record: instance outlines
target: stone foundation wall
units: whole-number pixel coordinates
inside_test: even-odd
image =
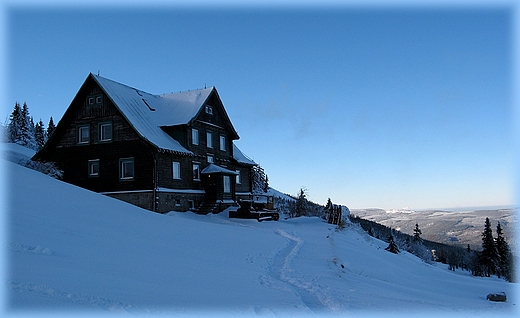
[[[156,194],[157,199],[156,212],[163,213],[174,211],[184,212],[197,209],[204,200],[204,194],[190,194],[182,193],[158,192]],[[153,211],[153,191],[148,192],[136,192],[114,193],[106,194],[107,196],[124,201],[142,208]]]

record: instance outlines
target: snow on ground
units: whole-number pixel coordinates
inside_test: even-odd
[[[11,143],[0,143],[0,158],[16,163],[26,160],[28,160],[34,156],[35,152],[34,150],[27,148],[17,144]]]
[[[108,313],[202,315],[264,315],[271,316],[336,314],[402,316],[407,315],[436,316],[440,313],[451,315],[518,315],[514,290],[518,286],[495,278],[472,277],[466,272],[450,272],[445,266],[429,265],[406,252],[396,255],[383,250],[388,244],[372,238],[352,224],[339,231],[317,218],[298,218],[286,220],[261,222],[254,220],[229,219],[226,211],[217,215],[172,212],[165,215],[153,213],[120,201],[58,181],[42,174],[3,160],[9,179],[6,215],[8,232],[4,239],[7,259],[7,271],[5,275],[5,315],[64,314],[104,314]],[[504,304],[485,300],[488,293],[505,291],[509,299]]]
[[[276,197],[274,198],[279,198],[284,199],[288,201],[294,201],[296,200],[292,197],[275,189],[269,187],[267,193],[265,194],[272,196]]]

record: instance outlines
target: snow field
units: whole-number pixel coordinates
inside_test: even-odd
[[[352,223],[341,231],[317,218],[299,218],[261,223],[254,220],[229,219],[226,212],[216,215],[200,215],[174,212],[164,215],[153,213],[123,202],[64,183],[10,162],[4,162],[9,179],[8,208],[5,213],[8,232],[4,239],[7,258],[6,289],[6,314],[13,316],[58,314],[99,315],[109,313],[184,315],[260,315],[264,316],[331,315],[400,316],[419,313],[423,316],[454,315],[517,315],[515,289],[517,285],[494,278],[471,277],[467,272],[452,273],[444,266],[427,264],[407,253],[393,254],[384,250],[388,243],[371,238]],[[509,300],[505,303],[496,303],[485,300],[487,293],[505,291]]]

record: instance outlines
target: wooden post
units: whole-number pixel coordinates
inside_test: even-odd
[[[339,225],[341,223],[342,215],[342,211],[341,206],[337,205],[332,205],[329,209],[328,223],[331,224]]]

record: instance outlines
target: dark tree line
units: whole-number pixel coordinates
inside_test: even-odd
[[[371,236],[382,240],[389,243],[387,250],[398,254],[402,250],[407,251],[419,257],[428,263],[436,260],[432,250],[439,251],[443,244],[422,239],[420,236],[422,233],[417,223],[414,230],[414,234],[410,235],[375,222],[358,217],[352,214],[350,217],[351,222],[360,224],[361,227]]]
[[[279,212],[286,214],[290,217],[311,216],[322,216],[324,207],[307,199],[307,191],[305,188],[301,188],[296,196],[287,195],[290,199],[275,198],[275,206]],[[268,192],[269,188],[269,179],[263,168],[259,165],[257,165],[252,168],[252,186],[254,194],[263,194]]]
[[[37,151],[41,149],[45,143],[55,130],[55,125],[51,116],[47,129],[46,130],[42,120],[35,124],[32,117],[30,116],[28,107],[26,103],[21,106],[17,101],[10,116],[9,121],[6,127],[2,127],[4,140],[10,143],[14,143]],[[16,163],[29,168],[46,174],[52,177],[59,179],[62,177],[63,172],[57,168],[55,164],[51,162],[45,162],[33,161],[29,159],[19,159]]]
[[[41,119],[35,124],[32,116],[30,116],[29,109],[25,101],[22,106],[17,102],[16,102],[9,119],[5,133],[7,142],[15,143],[34,150],[40,150],[54,131],[55,125],[51,116],[49,122],[46,130],[44,124]]]
[[[327,207],[314,202],[308,200],[308,192],[306,188],[301,188],[298,193],[297,197],[293,197],[295,201],[288,201],[288,207],[289,217],[314,216],[324,218],[328,210]]]
[[[474,269],[474,275],[490,277],[492,275],[497,275],[499,278],[502,277],[509,281],[514,281],[515,277],[514,258],[510,248],[504,237],[500,222],[498,222],[496,230],[497,236],[493,238],[493,233],[490,220],[486,217],[484,229],[481,235],[482,237],[482,251],[479,252],[476,261],[476,266]]]
[[[440,262],[448,265],[450,270],[454,270],[459,268],[469,271],[476,276],[487,276],[496,275],[505,279],[511,282],[515,281],[515,275],[513,257],[511,250],[504,237],[500,224],[497,225],[497,234],[496,238],[493,237],[490,223],[488,218],[486,218],[485,228],[482,234],[482,251],[471,250],[468,244],[466,248],[425,240],[420,237],[422,233],[417,223],[413,235],[406,234],[381,224],[352,215],[350,217],[351,222],[359,224],[370,236],[383,240],[390,245],[385,249],[396,254],[401,250],[405,250],[419,257],[428,262]]]
[[[285,198],[275,197],[275,206],[277,210],[281,213],[286,214],[290,218],[305,216],[316,216],[325,219],[329,210],[331,203],[329,198],[326,206],[310,201],[308,198],[308,193],[305,188],[301,188],[299,191],[297,196],[285,194],[289,199]]]

